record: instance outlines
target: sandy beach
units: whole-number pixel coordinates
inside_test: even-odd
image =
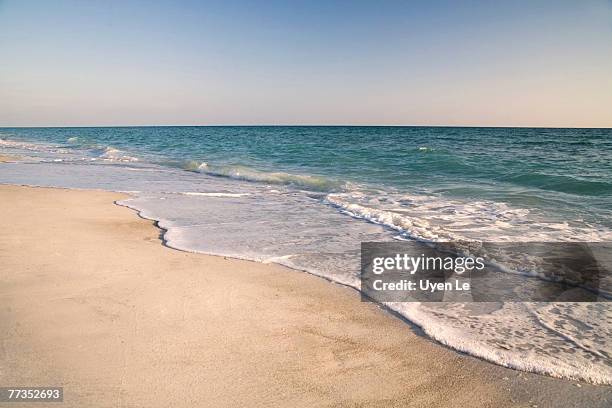
[[[0,239],[0,386],[64,386],[64,403],[49,406],[76,407],[123,407],[352,406],[529,407],[610,406],[611,387],[572,382],[508,369],[450,350],[423,336],[418,329],[373,304],[361,302],[356,291],[301,272],[279,266],[178,251],[162,246],[161,231],[151,222],[138,217],[133,210],[113,204],[126,195],[107,192],[0,186],[0,209],[3,221]]]
[[[19,159],[16,157],[5,155],[0,155],[0,163],[4,163],[16,161]]]

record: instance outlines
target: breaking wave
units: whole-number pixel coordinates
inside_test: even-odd
[[[189,161],[184,166],[185,170],[193,171],[203,173],[209,175],[229,178],[239,180],[271,184],[294,186],[308,190],[323,191],[333,191],[341,189],[344,184],[334,180],[320,176],[304,175],[281,172],[269,172],[258,170],[245,166],[238,165],[232,166],[224,166],[214,165],[204,162]]]
[[[108,146],[101,150],[98,155],[98,158],[105,160],[111,161],[128,162],[135,162],[140,160],[135,157],[127,155],[124,151],[115,148],[110,146]]]

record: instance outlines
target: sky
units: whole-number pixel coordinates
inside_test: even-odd
[[[0,0],[0,127],[41,126],[304,124],[597,127],[612,127],[612,0],[561,1],[329,1],[62,1]]]

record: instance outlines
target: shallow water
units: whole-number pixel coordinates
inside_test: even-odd
[[[362,241],[386,241],[395,239],[513,241],[610,241],[612,234],[612,130],[331,127],[170,127],[166,128],[94,128],[0,129],[0,153],[22,156],[22,163],[0,164],[0,182],[78,188],[96,188],[131,192],[134,197],[121,203],[140,211],[144,217],[159,220],[168,244],[175,248],[283,264],[359,288],[359,246]],[[400,303],[387,305],[422,327],[427,334],[452,347],[511,367],[600,383],[612,383],[612,309],[608,303],[575,304],[565,303],[434,304]]]

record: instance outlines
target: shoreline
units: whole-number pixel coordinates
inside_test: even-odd
[[[464,354],[491,364],[518,371],[535,374],[577,383],[601,386],[611,386],[610,380],[597,377],[580,376],[569,370],[561,371],[555,366],[543,361],[532,362],[533,360],[527,363],[504,355],[500,360],[499,355],[505,352],[504,350],[476,350],[465,346],[465,344],[449,343],[447,338],[441,337],[427,330],[427,325],[417,319],[413,320],[398,310],[387,304],[380,303],[368,297],[374,305],[393,317],[408,325],[418,335],[439,345],[453,352]],[[264,262],[252,258],[186,249],[171,245],[164,235],[170,230],[160,224],[165,220],[143,215],[143,210],[129,204],[130,199],[138,197],[126,192],[131,198],[114,201],[114,204],[134,211],[139,218],[152,222],[154,226],[160,230],[159,238],[162,245],[170,249],[183,252],[256,263],[261,264],[273,264],[295,272],[304,273],[355,292],[361,297],[366,296],[358,287],[339,281],[319,272],[288,265],[277,261]],[[362,219],[362,218],[351,215],[351,217]],[[498,358],[490,357],[495,354]],[[124,192],[114,191],[118,193]]]
[[[472,406],[606,406],[610,400],[612,388],[511,370],[458,352],[420,335],[403,320],[374,304],[360,301],[358,292],[313,274],[299,272],[283,266],[175,250],[159,243],[164,231],[129,207],[112,204],[126,194],[100,191],[0,185],[0,208],[12,222],[1,232],[0,279],[6,283],[0,293],[4,357],[0,369],[2,384],[51,385],[60,377],[65,389],[65,406],[107,406],[111,397],[117,406],[190,406],[201,403],[223,406],[250,404],[306,406],[335,404],[372,406],[415,405],[456,406],[463,403]],[[171,372],[176,384],[164,383]]]

